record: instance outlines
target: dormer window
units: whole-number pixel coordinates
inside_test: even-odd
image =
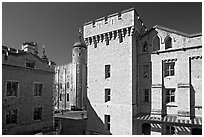
[[[145,41],[142,48],[142,52],[148,52],[148,43],[146,42]]]
[[[165,38],[165,49],[173,48],[172,47],[172,38],[168,36]]]
[[[29,68],[35,68],[35,62],[30,60],[26,60],[26,67]]]

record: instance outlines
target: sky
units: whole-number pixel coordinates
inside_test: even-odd
[[[72,57],[72,48],[74,43],[78,41],[78,32],[79,28],[83,28],[83,24],[90,21],[118,12],[131,8],[135,8],[135,9],[141,18],[147,28],[147,29],[151,29],[154,25],[158,25],[166,27],[189,34],[202,32],[202,2],[196,2],[195,3],[189,2],[182,2],[180,3],[176,2],[172,3],[166,2],[162,3],[156,2],[151,3],[149,2],[102,2],[75,2],[37,2],[39,3],[31,2],[2,2],[2,45],[15,48],[20,50],[22,43],[28,41],[32,41],[38,43],[40,55],[42,54],[42,46],[44,45],[46,50],[46,54],[49,59],[53,61],[58,65],[62,65],[66,64],[71,63]]]

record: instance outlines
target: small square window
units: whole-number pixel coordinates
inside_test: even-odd
[[[41,96],[42,94],[43,84],[39,83],[34,83],[34,96]]]
[[[42,107],[38,108],[34,108],[34,120],[41,120],[42,118]]]
[[[35,68],[35,63],[36,62],[27,60],[26,63],[26,67],[29,68]]]
[[[6,111],[6,124],[17,124],[17,109],[13,110],[10,110]]]
[[[18,90],[18,82],[12,81],[7,81],[7,90],[6,95],[9,96],[17,96]]]

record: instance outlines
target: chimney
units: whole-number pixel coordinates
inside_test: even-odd
[[[25,52],[30,53],[34,53],[32,54],[38,55],[38,47],[39,45],[37,43],[33,42],[24,42],[22,46],[22,50]]]

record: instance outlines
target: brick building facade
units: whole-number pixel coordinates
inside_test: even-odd
[[[201,34],[189,35],[167,28],[156,26],[149,30],[147,30],[139,16],[134,9],[129,9],[124,11],[107,16],[84,24],[84,37],[87,47],[87,86],[88,108],[87,112],[88,116],[86,134],[112,134],[116,135],[147,134],[197,134],[201,133],[202,108],[201,91],[202,86],[201,83],[202,76],[201,72],[202,52],[202,38]]]
[[[30,134],[41,131],[43,132],[48,130],[53,127],[53,91],[54,71],[54,67],[55,63],[47,59],[43,51],[43,57],[39,57],[38,52],[38,44],[31,42],[25,42],[22,46],[22,50],[18,50],[4,46],[2,46],[2,134]]]

